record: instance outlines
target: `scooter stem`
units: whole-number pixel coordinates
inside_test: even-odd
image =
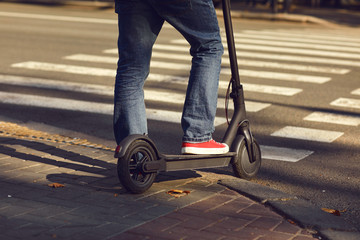
[[[231,146],[236,136],[241,134],[245,138],[246,144],[249,154],[249,159],[251,163],[255,161],[255,157],[254,142],[253,137],[250,130],[250,124],[246,117],[246,112],[244,100],[243,88],[240,82],[240,78],[239,73],[234,39],[232,23],[230,9],[230,0],[222,0],[222,4],[224,21],[226,33],[228,52],[229,50],[229,57],[231,68],[232,77],[231,78],[231,84],[232,90],[230,96],[233,100],[234,104],[234,113],[232,118],[225,134],[222,142],[227,144],[227,145]]]
[[[246,119],[246,111],[244,101],[243,89],[240,80],[235,45],[231,16],[230,9],[230,4],[229,0],[222,0],[223,15],[226,33],[227,44],[231,69],[231,88],[232,90],[230,96],[233,100],[234,104],[234,113],[229,126],[224,136],[223,142],[231,146],[234,139],[238,134],[237,130],[241,122]]]

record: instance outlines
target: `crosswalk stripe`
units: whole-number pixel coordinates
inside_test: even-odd
[[[75,111],[95,113],[102,114],[107,114],[109,115],[113,113],[113,105],[111,104],[99,103],[76,100],[67,99],[50,97],[31,95],[22,94],[16,93],[0,92],[0,98],[2,103],[12,104],[26,106],[41,107],[55,109]]]
[[[324,50],[334,51],[349,52],[360,52],[360,49],[357,49],[353,47],[343,47],[327,45],[320,45],[314,44],[300,43],[288,42],[276,40],[276,41],[267,40],[263,40],[249,39],[241,38],[243,39],[236,39],[235,42],[241,44],[245,43],[254,44],[265,45],[276,46],[289,47],[309,49]]]
[[[73,111],[86,112],[109,115],[113,115],[113,104],[97,103],[78,100],[74,100],[59,98],[41,96],[2,92],[0,90],[0,102],[8,104],[37,107]],[[181,113],[179,112],[168,111],[164,110],[152,109],[148,108],[146,112],[148,120],[154,120],[166,122],[177,123],[179,124],[181,120]],[[220,117],[215,117],[215,126],[218,126],[226,122],[226,118]]]
[[[329,77],[314,76],[308,75],[295,74],[264,71],[243,70],[239,70],[239,72],[240,76],[244,76],[256,78],[270,79],[279,80],[289,81],[300,82],[305,82],[309,83],[322,84],[327,82],[331,80],[331,78]],[[229,69],[222,69],[221,73],[231,75],[231,70]]]
[[[237,39],[240,38],[249,38],[271,40],[276,40],[290,42],[294,42],[311,43],[327,45],[335,46],[339,46],[341,50],[345,45],[345,49],[351,47],[360,47],[360,43],[355,43],[340,41],[332,41],[328,39],[326,40],[312,39],[308,39],[301,37],[293,37],[281,36],[275,35],[277,36],[269,35],[259,34],[259,32],[249,31],[251,32],[244,30],[246,31],[244,31],[240,33],[234,33],[234,35]]]
[[[258,78],[272,79],[279,80],[289,81],[302,82],[306,82],[320,84],[330,81],[332,79],[329,77],[316,76],[296,74],[286,73],[282,73],[266,71],[256,71],[243,69],[239,69],[239,75],[244,76]],[[170,63],[157,61],[151,61],[150,67],[157,68],[173,69],[180,70],[190,70],[191,64]],[[231,75],[231,70],[228,68],[221,68],[221,74]]]
[[[144,89],[145,95],[145,100],[159,101],[164,102],[169,102],[177,104],[183,104],[185,100],[185,92],[184,94],[180,94],[171,92],[166,92]],[[257,112],[262,110],[272,105],[267,103],[262,103],[250,101],[245,101],[245,104],[248,112]],[[223,98],[218,98],[218,108],[224,108],[225,104],[225,99]],[[233,111],[234,107],[231,103],[228,107],[231,111],[232,109]]]
[[[351,70],[346,69],[327,67],[321,67],[306,65],[288,64],[272,62],[257,61],[245,60],[238,60],[239,66],[249,66],[263,68],[273,68],[294,70],[301,71],[306,71],[326,73],[339,74],[346,74]],[[71,60],[82,61],[97,62],[113,64],[117,62],[117,57],[99,56],[95,55],[83,54],[73,54],[75,55],[65,56],[64,59]],[[177,60],[191,61],[191,56],[187,55],[177,54],[172,53],[172,54],[153,51],[152,56],[158,58],[164,58],[168,59]],[[230,65],[230,60],[226,58],[222,60],[223,65],[224,64]]]
[[[360,88],[357,89],[351,92],[351,94],[358,95],[360,95]]]
[[[313,112],[304,118],[304,120],[308,121],[312,121],[325,123],[329,123],[343,125],[356,126],[360,125],[360,117],[352,116],[348,115],[331,113],[319,112]]]
[[[266,59],[286,61],[303,62],[323,64],[331,64],[345,66],[351,66],[360,67],[360,61],[346,60],[340,59],[324,58],[304,56],[292,55],[288,55],[272,53],[271,54],[267,53],[261,53],[245,51],[237,51],[237,55],[241,57],[241,58],[245,57],[254,58]],[[158,50],[162,50],[180,52],[189,52],[188,48],[171,45],[161,44],[155,44],[154,49]],[[117,54],[118,49],[108,49],[103,51],[104,53],[109,54]],[[226,51],[223,55],[229,55]]]
[[[295,81],[317,83],[324,83],[331,80],[331,78],[327,77],[312,76],[308,75],[304,75],[285,73],[280,73],[264,71],[240,70],[240,75],[244,76],[262,78],[281,80]],[[82,61],[95,62],[114,63],[115,58],[110,57],[98,56],[82,54],[76,54],[78,55],[73,55],[65,57],[66,59]],[[189,71],[191,67],[190,62],[189,64],[173,63],[152,60],[149,67],[156,68],[168,69],[177,70],[185,70]],[[222,69],[222,73],[231,75],[231,71],[227,69]]]
[[[90,67],[76,66],[72,65],[58,64],[46,63],[42,62],[28,61],[29,62],[16,63],[11,65],[12,67],[21,68],[31,69],[35,70],[52,71],[68,73],[86,75],[102,76],[115,77],[116,71],[115,69],[109,69]]]
[[[286,47],[266,46],[260,45],[256,45],[257,42],[261,42],[260,41],[252,40],[247,42],[254,43],[255,43],[255,45],[253,44],[245,43],[244,44],[245,40],[237,40],[243,42],[243,43],[235,45],[237,49],[242,49],[246,50],[250,49],[254,50],[272,52],[291,53],[300,54],[331,57],[344,58],[360,59],[360,54],[334,51],[317,50],[311,49],[294,48]],[[189,44],[181,39],[179,40],[174,40],[179,44]],[[183,52],[185,48],[183,45],[181,49]],[[185,49],[189,50],[189,46]],[[263,41],[262,45],[263,44],[267,41]],[[177,49],[180,46],[176,46]],[[173,48],[175,48],[174,45]]]
[[[340,98],[337,99],[330,103],[330,105],[335,106],[350,108],[355,108],[360,109],[360,99],[341,98]]]
[[[298,93],[302,92],[302,89],[296,88],[283,87],[257,84],[243,83],[242,84],[243,86],[245,91],[257,92],[262,93],[280,95],[288,96],[292,96]],[[147,80],[150,81],[154,81],[159,82],[166,81],[179,84],[187,85],[188,78],[186,77],[181,77],[165,75],[157,74],[150,74]],[[225,81],[220,81],[219,84],[219,89],[223,90],[227,90],[229,82]]]
[[[331,143],[344,134],[343,132],[331,131],[324,130],[314,129],[299,127],[289,126],[287,126],[271,134],[271,136],[287,138],[298,139],[310,141],[314,141],[321,142]]]
[[[0,75],[0,82],[2,83],[21,86],[38,87],[42,88],[51,89],[70,91],[104,95],[109,96],[114,96],[114,89],[113,87],[94,84],[88,84],[69,82],[44,79],[29,78],[12,76],[4,75]],[[177,104],[183,104],[185,99],[185,93],[181,94],[172,92],[157,91],[153,90],[145,89],[145,100],[150,101],[154,101],[169,102]],[[257,112],[262,110],[272,105],[267,103],[262,103],[250,101],[245,101],[246,106],[248,112]],[[224,108],[225,104],[225,98],[218,98],[218,108]],[[229,103],[229,109],[232,110],[233,109],[233,105]]]
[[[302,91],[302,89],[294,88],[280,87],[264,85],[254,84],[244,83],[243,85],[245,90],[248,91],[264,93],[282,95],[288,96],[292,96]],[[183,84],[187,84],[187,78],[181,78],[174,76],[168,76],[157,74],[150,74],[147,80],[154,81],[158,80],[163,82],[164,78],[168,79],[174,79],[176,80],[172,82],[182,83]],[[219,88],[222,89],[227,89],[228,85],[228,83],[226,82],[222,82],[222,80],[219,84]],[[12,66],[16,67],[23,67],[26,65],[22,64],[17,64]],[[35,64],[30,64],[26,66],[29,68],[35,67]],[[61,67],[61,69],[66,69],[63,67]],[[5,82],[5,80],[7,78],[3,78]],[[37,66],[41,67],[40,65]],[[45,68],[48,69],[50,68]],[[84,72],[86,71],[81,71]]]
[[[291,64],[275,62],[262,61],[258,61],[242,59],[238,59],[238,63],[240,67],[244,66],[248,66],[262,68],[271,68],[291,70],[299,71],[316,72],[324,73],[339,74],[345,74],[351,71],[348,69],[337,68],[329,67],[324,67],[309,65],[305,65]],[[167,53],[154,51],[151,55],[156,58],[161,58],[177,60],[191,61],[191,56],[187,55],[171,53]],[[222,64],[230,65],[230,61],[227,57],[222,59]]]
[[[76,100],[72,100],[66,99],[23,94],[2,92],[0,90],[0,102],[10,104],[56,109],[62,110],[86,112],[109,115],[113,115],[113,104],[98,103]],[[296,162],[306,157],[312,153],[311,151],[273,147],[267,146],[261,146],[263,158],[268,159],[285,161]],[[177,112],[155,109],[147,109],[146,113],[149,120],[154,120],[179,124],[181,120],[181,113]],[[215,127],[225,123],[227,119],[220,117],[216,117],[215,122]],[[32,82],[36,84],[37,79],[31,77]],[[53,84],[59,83],[59,81],[52,81]],[[17,80],[17,77],[12,78]],[[104,86],[106,90],[108,87]]]
[[[308,49],[325,50],[335,51],[348,52],[360,52],[360,49],[359,49],[352,47],[339,46],[329,45],[329,43],[325,44],[321,44],[298,42],[284,41],[280,39],[256,39],[256,37],[248,37],[244,34],[240,34],[241,37],[238,37],[234,39],[236,44],[251,44],[275,46],[287,47],[300,48]],[[179,44],[184,44],[188,41],[181,39],[177,40],[174,40],[171,42]]]
[[[0,16],[8,17],[27,18],[33,19],[48,20],[64,21],[73,22],[92,23],[109,24],[114,25],[118,24],[118,21],[114,19],[108,19],[90,18],[80,17],[64,16],[60,16],[41,14],[24,13],[10,12],[1,12],[0,10]]]
[[[334,34],[329,35],[329,34],[324,35],[314,34],[313,33],[315,32],[311,31],[312,34],[304,34],[304,31],[298,32],[289,32],[289,30],[285,30],[287,31],[285,32],[281,30],[277,31],[275,30],[271,31],[267,30],[245,30],[242,32],[247,33],[251,33],[269,35],[282,36],[297,37],[305,39],[321,39],[329,42],[332,41],[338,41],[354,43],[359,44],[355,46],[360,46],[360,40],[355,38],[346,37],[334,36]]]
[[[244,91],[248,91],[262,93],[279,95],[288,96],[292,96],[303,91],[302,89],[296,88],[282,87],[266,85],[254,84],[246,83],[242,83]],[[219,88],[222,89],[227,89],[229,83],[228,82],[220,81],[219,84]]]
[[[264,159],[277,160],[291,162],[297,162],[309,156],[315,152],[312,151],[299,149],[295,149],[279,147],[261,145],[260,147],[263,160]]]
[[[47,71],[53,71],[85,75],[104,76],[114,77],[117,71],[110,69],[78,66],[61,64],[55,64],[40,62],[30,61],[28,62],[17,63],[10,65],[13,67]],[[244,76],[260,78],[271,79],[288,81],[305,82],[321,84],[327,82],[332,79],[328,77],[324,77],[305,75],[282,73],[263,71],[240,70],[240,75]],[[155,61],[151,61],[151,67],[158,68],[172,69],[183,70],[190,70],[190,65],[186,64],[178,64],[163,62]],[[221,73],[224,74],[231,75],[230,69],[226,69],[222,68]]]

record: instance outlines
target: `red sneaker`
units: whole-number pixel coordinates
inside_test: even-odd
[[[213,140],[211,140],[207,142],[193,143],[195,142],[183,142],[182,144],[182,148],[181,150],[182,154],[223,154],[229,152],[229,148],[227,144],[221,143],[219,143]]]

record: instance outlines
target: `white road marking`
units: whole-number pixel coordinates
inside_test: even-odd
[[[107,24],[116,25],[118,24],[118,20],[113,19],[109,19],[89,18],[82,17],[62,16],[51,15],[41,14],[21,13],[13,12],[1,12],[0,10],[0,16],[7,17],[27,18],[30,19],[50,20],[63,21],[73,22],[92,23]]]
[[[279,54],[273,53],[261,53],[245,51],[237,51],[237,55],[241,58],[246,57],[254,58],[271,59],[287,61],[305,62],[314,63],[334,64],[338,65],[351,66],[360,66],[360,61],[348,60],[342,59],[338,59],[336,55],[335,58],[323,58],[306,56],[288,55]],[[172,45],[162,44],[155,44],[154,47],[155,50],[162,50],[176,52],[180,52],[189,53],[189,46]],[[111,54],[117,54],[118,49],[108,49],[103,51],[104,53]],[[228,55],[228,51],[224,51],[224,56]],[[238,46],[237,49],[241,49]],[[248,50],[247,48],[244,50]]]
[[[115,77],[116,71],[112,69],[108,69],[91,67],[87,67],[70,65],[60,64],[56,64],[41,62],[30,61],[28,62],[17,63],[10,65],[13,67],[47,71],[52,71],[86,75],[102,76]],[[288,81],[305,82],[321,84],[327,82],[332,79],[328,77],[323,77],[306,75],[292,74],[272,72],[262,71],[240,70],[240,75],[244,76],[260,78],[271,79]],[[152,61],[150,67],[159,68],[183,70],[190,70],[190,65],[184,64],[177,64],[164,62]],[[230,69],[222,69],[221,73],[224,74],[231,75]]]
[[[249,44],[253,44],[269,46],[274,46],[289,47],[306,49],[327,50],[334,51],[355,52],[360,52],[360,49],[359,49],[352,47],[351,47],[328,45],[330,43],[324,44],[306,43],[300,42],[282,41],[284,40],[273,38],[275,39],[256,39],[256,37],[252,38],[253,37],[245,37],[247,36],[242,34],[238,37],[234,38],[236,45]],[[182,39],[177,39],[179,40],[174,40],[171,42],[178,44],[185,44],[189,43],[187,41]]]
[[[109,115],[113,115],[113,104],[97,103],[78,100],[74,100],[59,98],[48,97],[15,93],[0,92],[0,102],[8,104],[36,107],[55,109],[73,111],[94,113],[101,114]],[[180,124],[181,118],[181,112],[176,112],[163,110],[153,109],[147,109],[146,113],[149,120],[155,120],[159,121],[175,123]],[[215,117],[215,126],[222,125],[220,124],[226,123],[226,119],[222,117]]]
[[[15,93],[0,92],[0,98],[2,103],[12,104],[26,106],[40,107],[47,108],[64,110],[86,112],[102,114],[106,114],[109,115],[113,113],[113,104],[97,103],[78,100],[74,100],[59,98],[31,95]]]
[[[295,88],[282,87],[266,85],[254,84],[246,83],[242,83],[244,91],[257,92],[262,93],[279,95],[288,96],[292,96],[303,91],[301,90],[303,89]],[[219,84],[219,88],[222,89],[227,89],[229,83],[224,81],[220,81]]]
[[[240,33],[234,33],[234,35],[236,39],[241,38],[252,38],[257,39],[274,40],[290,42],[296,42],[309,43],[327,45],[336,46],[340,46],[340,50],[344,45],[346,48],[351,47],[360,47],[360,44],[358,43],[339,41],[332,40],[326,39],[327,40],[315,39],[308,39],[303,37],[304,35],[301,37],[291,36],[293,37],[274,35],[276,36],[274,36],[270,34],[262,34],[261,32],[249,30],[251,31],[249,31],[246,30]]]
[[[75,54],[77,55],[66,56],[65,59],[81,61],[95,62],[108,63],[115,63],[117,58],[91,55],[81,54]],[[277,73],[273,73],[276,75],[273,78],[284,80],[289,79],[306,79],[304,80],[298,80],[301,81],[312,82],[316,81],[316,83],[323,83],[329,80],[329,78],[325,78],[316,76],[308,76],[302,77],[305,75],[300,75]],[[173,63],[163,62],[153,60],[151,63],[151,67],[156,68],[160,68],[181,70],[185,70],[190,71],[190,63],[188,64]],[[244,70],[240,70],[240,74],[248,76],[253,76],[260,77],[260,74],[256,74],[254,71]],[[264,76],[264,78],[271,78],[272,72],[261,72],[261,76]],[[182,58],[186,56],[180,55],[175,55],[175,59],[190,60],[190,58]],[[172,60],[172,54],[164,54],[160,53],[160,55],[165,55]],[[159,53],[154,52],[153,56],[159,56]],[[222,71],[230,74],[227,69]],[[311,66],[303,66],[304,68],[303,70]],[[278,66],[285,66],[279,63]],[[295,89],[296,93],[298,92],[298,89]],[[265,67],[266,63],[261,66]],[[321,70],[326,71],[326,68]],[[290,91],[290,88],[286,89]],[[253,64],[256,66],[256,63]],[[275,91],[279,92],[278,90]]]
[[[290,31],[283,32],[282,30],[278,31],[271,31],[265,30],[261,31],[251,30],[245,30],[244,33],[253,33],[267,35],[283,36],[296,37],[304,39],[321,39],[329,42],[332,41],[352,42],[357,44],[359,44],[355,46],[359,46],[360,42],[360,40],[355,38],[345,37],[330,35],[329,34],[323,35],[314,34],[313,35],[313,31],[311,31],[312,34],[304,34],[307,33],[303,31],[301,32],[288,32]]]
[[[51,71],[68,73],[85,75],[102,76],[115,77],[116,71],[115,69],[108,69],[91,67],[87,67],[70,65],[60,64],[56,64],[41,62],[30,61],[28,62],[16,63],[11,65],[12,67],[21,68],[32,69],[34,70]]]
[[[340,98],[337,99],[330,103],[330,105],[335,106],[350,108],[355,108],[360,109],[360,99],[341,98]]]
[[[243,83],[242,84],[244,87],[244,91],[249,91],[270,94],[272,94],[288,96],[292,96],[302,91],[302,89],[296,88],[281,87],[266,85]],[[188,81],[188,77],[180,77],[168,75],[154,74],[150,74],[147,80],[149,81],[164,82],[168,82],[186,85]],[[226,91],[228,87],[229,82],[221,81],[219,83],[219,89],[224,90]]]
[[[312,121],[325,123],[329,123],[343,125],[356,126],[360,125],[360,117],[353,116],[340,114],[331,113],[319,112],[313,112],[304,118],[304,120],[308,121]]]
[[[286,61],[303,62],[313,63],[330,64],[348,66],[353,66],[360,67],[360,61],[347,60],[327,58],[312,57],[293,55],[288,55],[272,53],[271,54],[267,53],[262,53],[243,51],[237,51],[237,56],[254,58],[267,59]],[[179,46],[174,47],[174,45],[159,44],[155,44],[153,49],[162,50],[180,52],[189,52],[188,48],[182,47],[177,47]],[[103,51],[104,53],[109,54],[117,54],[118,50],[116,49],[108,49]],[[229,54],[225,51],[224,56]]]
[[[300,82],[305,82],[309,83],[322,84],[327,82],[331,80],[331,78],[329,77],[316,76],[306,75],[296,74],[284,73],[265,71],[242,70],[241,70],[239,70],[239,72],[240,76],[244,76],[256,78],[270,79],[287,81]],[[220,73],[225,74],[231,75],[231,70],[229,69],[222,69]]]
[[[314,129],[299,127],[289,126],[287,126],[271,134],[271,136],[281,137],[286,138],[298,139],[312,141],[331,143],[344,134],[343,132],[331,131],[324,130]]]
[[[265,71],[240,70],[240,75],[244,76],[260,78],[272,79],[290,81],[295,81],[315,83],[321,84],[327,82],[331,80],[331,78],[327,77],[316,76],[295,74],[285,73],[281,73]],[[113,63],[117,60],[114,59],[116,58],[99,56],[80,54],[64,57],[67,59],[82,61],[94,62]],[[150,64],[150,68],[157,68],[177,70],[183,70],[190,71],[191,65],[190,63],[186,64],[178,63],[172,63],[152,60]],[[231,71],[229,69],[223,68],[221,72],[222,74],[226,74],[231,75]],[[279,66],[282,64],[278,64]]]
[[[360,54],[352,53],[341,52],[330,49],[331,51],[320,50],[300,48],[293,48],[297,44],[291,43],[285,44],[278,44],[277,41],[253,40],[255,39],[245,40],[247,39],[236,40],[241,44],[236,44],[236,49],[241,49],[248,50],[248,49],[264,51],[277,52],[289,53],[302,54],[320,56],[350,58],[360,59]],[[189,49],[190,47],[187,42],[182,39],[174,40],[171,42],[173,43],[186,45],[186,49],[183,45],[182,48],[178,50],[172,50],[174,51],[184,51]],[[290,47],[283,47],[287,45],[293,45]],[[266,46],[268,45],[276,45],[274,46]],[[224,48],[226,45],[224,42]],[[258,45],[252,45],[254,44],[260,44]],[[271,44],[269,43],[274,42]],[[173,49],[166,49],[171,50]]]
[[[75,66],[70,65],[54,64],[34,62],[24,62],[11,65],[14,67],[25,68],[37,70],[54,71],[66,72],[70,73],[85,74],[100,76],[109,76],[114,77],[115,75],[114,71],[109,69],[94,68]],[[248,84],[244,83],[244,88],[248,91],[259,92],[263,93],[283,95],[288,96],[292,96],[302,91],[302,89],[296,88],[277,87],[268,85]],[[158,79],[160,82],[164,77],[164,76],[159,74],[154,75],[150,74],[148,78],[150,81]],[[187,78],[177,78],[169,76],[165,76],[168,79],[177,79],[179,83],[187,84]],[[219,86],[222,89],[227,89],[229,83],[221,82],[220,81]]]
[[[84,54],[75,54],[73,55],[65,56],[64,59],[71,60],[79,61],[94,62],[104,63],[115,64],[117,63],[118,58],[116,57],[103,56]]]
[[[360,88],[357,89],[351,92],[351,94],[358,95],[360,95]]]
[[[291,70],[299,71],[316,72],[324,73],[339,74],[345,74],[351,71],[348,69],[337,68],[320,66],[306,65],[293,64],[274,62],[262,61],[258,61],[242,59],[238,59],[238,63],[240,67],[244,66],[248,66],[262,68],[271,68]],[[192,57],[190,55],[186,54],[165,53],[163,52],[154,51],[151,56],[157,58],[162,58],[176,60],[181,60],[190,62]],[[222,59],[222,64],[230,65],[230,61],[227,57]]]
[[[113,87],[94,84],[89,84],[70,82],[52,80],[21,77],[2,75],[0,75],[0,82],[3,83],[13,85],[34,87],[60,90],[80,92],[110,96],[114,96],[114,89]],[[177,104],[183,104],[185,99],[185,92],[181,94],[181,93],[168,92],[145,89],[145,100],[150,101],[170,102]],[[250,101],[245,102],[248,113],[249,112],[257,112],[262,110],[272,105],[267,103],[262,103]],[[218,107],[222,109],[225,105],[225,98],[218,98]],[[229,104],[229,109],[232,110],[234,109],[233,104]]]
[[[279,147],[261,145],[260,147],[263,160],[264,159],[277,160],[282,161],[293,162],[297,162],[309,156],[315,152],[312,151],[299,149],[295,149]]]
[[[279,60],[283,61],[306,62],[314,64],[314,63],[321,64],[330,64],[346,66],[351,66],[360,67],[360,61],[347,60],[327,58],[311,57],[293,55],[289,55],[270,53],[272,54],[266,53],[262,53],[243,51],[237,51],[237,55],[241,57],[246,57],[264,59]],[[160,51],[162,49],[159,47],[165,46],[165,48],[169,48],[166,46],[173,46],[168,49],[163,49],[169,51],[177,51],[181,52],[188,51],[187,49],[177,48],[174,49],[173,45],[165,45],[157,44],[153,47],[157,47]],[[117,49],[108,49],[103,51],[104,53],[109,54],[117,54]],[[340,74],[343,74],[343,70],[340,69]],[[345,73],[349,72],[348,69],[345,69]],[[223,55],[229,55],[226,51]],[[335,70],[337,73],[339,70]],[[330,71],[329,73],[334,73]]]

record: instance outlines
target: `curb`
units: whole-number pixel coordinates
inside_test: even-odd
[[[356,240],[360,239],[360,232],[354,227],[345,221],[343,217],[330,214],[323,211],[320,208],[308,201],[286,193],[255,183],[240,179],[225,179],[218,182],[220,184],[240,193],[252,199],[269,207],[274,211],[283,216],[290,219],[303,228],[315,231],[322,239],[341,240]]]

